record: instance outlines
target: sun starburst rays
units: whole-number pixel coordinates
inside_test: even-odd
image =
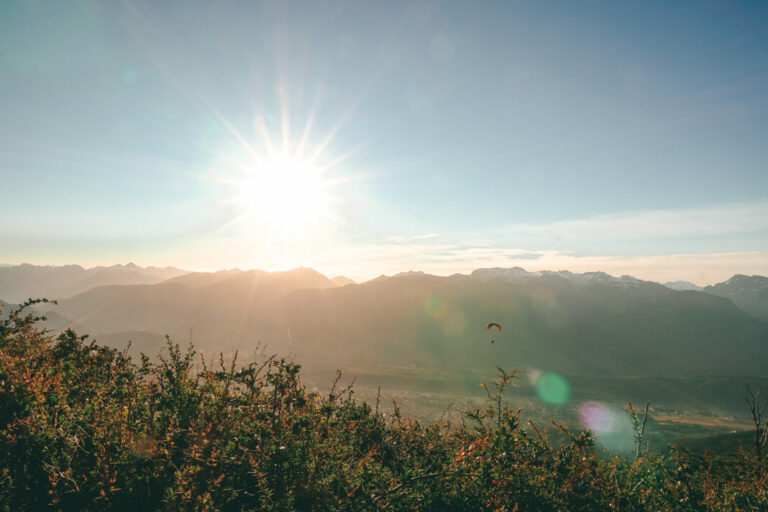
[[[310,111],[297,142],[292,141],[286,95],[281,94],[282,112],[279,131],[271,132],[263,116],[256,116],[253,123],[255,140],[251,142],[234,129],[232,122],[225,125],[234,145],[242,148],[228,155],[222,154],[212,173],[213,179],[225,187],[225,197],[223,202],[232,213],[225,227],[251,239],[260,238],[267,244],[277,241],[304,243],[325,236],[341,219],[336,208],[341,201],[341,187],[350,180],[350,175],[339,175],[339,166],[353,153],[349,151],[336,155],[329,155],[328,149],[338,130],[337,126],[323,137],[320,145],[310,145],[312,127],[315,120],[316,104]],[[276,147],[273,133],[277,133],[278,142]]]

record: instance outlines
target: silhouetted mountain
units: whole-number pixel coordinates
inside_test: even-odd
[[[115,284],[125,285],[140,284],[153,284],[186,273],[186,271],[171,267],[160,268],[152,267],[141,267],[131,263],[125,265],[101,266],[86,269],[78,265],[52,266],[40,266],[25,264],[14,266],[0,267],[0,297],[11,302],[22,302],[29,298],[45,297],[52,300],[69,297],[86,291],[96,286]]]
[[[768,277],[753,275],[755,276],[749,276],[737,274],[726,281],[715,285],[705,287],[702,291],[731,299],[735,304],[746,312],[755,317],[764,321],[768,321]]]
[[[246,335],[241,328],[251,315],[257,314],[290,292],[302,289],[323,289],[335,287],[331,280],[311,269],[302,268],[284,272],[244,271],[227,271],[210,274],[194,273],[154,285],[116,286],[98,287],[60,303],[58,311],[75,322],[86,324],[92,333],[116,333],[128,331],[147,333],[168,334],[185,339],[193,331],[195,341],[213,349],[218,349],[220,339],[223,347],[243,344],[234,342]]]
[[[56,311],[98,336],[104,334],[111,343],[127,342],[130,333],[141,333],[143,347],[167,333],[181,341],[191,337],[202,351],[252,350],[260,340],[275,352],[294,351],[305,365],[408,365],[448,368],[530,367],[569,373],[608,375],[764,375],[768,369],[768,327],[741,311],[730,300],[697,291],[674,291],[662,285],[626,276],[615,278],[603,273],[527,272],[521,269],[479,269],[470,275],[436,276],[420,273],[408,273],[340,287],[310,268],[274,273],[256,271],[190,275],[153,285],[99,287],[61,302]],[[504,331],[491,334],[484,329],[488,321],[501,323]]]

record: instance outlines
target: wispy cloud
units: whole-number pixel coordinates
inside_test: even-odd
[[[419,240],[423,240],[428,239],[437,238],[439,234],[433,233],[424,234],[409,236],[392,235],[388,237],[387,236],[387,240],[398,243],[407,243]]]
[[[660,239],[686,237],[702,237],[768,231],[768,200],[750,203],[740,203],[701,208],[673,209],[634,211],[540,224],[514,224],[504,229],[505,234],[520,235],[531,238],[565,240],[592,239],[635,240],[640,239]]]

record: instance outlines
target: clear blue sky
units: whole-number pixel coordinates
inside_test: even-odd
[[[107,264],[126,261],[204,269],[228,267],[280,268],[302,264],[361,278],[410,268],[443,273],[493,265],[607,271],[657,279],[680,278],[707,283],[736,272],[768,274],[768,3],[764,2],[192,2],[126,2],[7,1],[0,3],[0,191],[3,219],[0,228],[0,262]],[[232,167],[248,167],[248,151],[266,155],[265,131],[279,147],[284,134],[293,155],[310,119],[306,145],[321,150],[318,161],[334,164],[322,174],[334,198],[323,217],[287,236],[258,211],[249,226],[240,180],[230,180]],[[291,210],[289,193],[279,202]]]

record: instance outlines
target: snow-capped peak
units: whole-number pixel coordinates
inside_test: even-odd
[[[471,277],[474,278],[484,280],[498,280],[511,282],[538,277],[542,274],[537,272],[533,273],[526,271],[520,267],[504,268],[497,268],[492,268],[476,269],[471,273]]]
[[[513,267],[511,268],[494,268],[478,269],[472,272],[471,277],[476,279],[500,281],[503,282],[519,282],[540,277],[547,276],[559,277],[577,285],[586,285],[597,284],[610,286],[629,287],[639,286],[648,283],[628,275],[624,275],[620,277],[615,277],[603,272],[597,272],[575,273],[565,270],[557,271],[545,271],[529,272],[519,267]]]
[[[688,281],[678,280],[679,281],[674,281],[663,283],[665,287],[678,291],[701,291],[703,288],[693,283]]]

